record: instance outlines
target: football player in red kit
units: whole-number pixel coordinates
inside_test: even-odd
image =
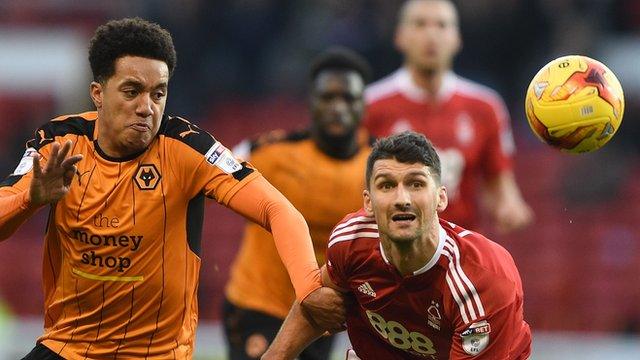
[[[326,266],[322,268],[323,282],[352,298],[347,304],[347,329],[353,349],[349,353],[349,359],[526,359],[531,353],[531,332],[523,317],[523,294],[520,276],[511,256],[504,248],[481,235],[439,218],[438,214],[446,208],[448,201],[446,189],[441,183],[439,158],[430,142],[421,134],[406,132],[379,140],[368,159],[363,209],[346,217],[333,231],[328,245]],[[292,309],[277,337],[263,359],[293,359],[307,344],[325,331],[308,320],[296,304]]]
[[[489,88],[458,76],[452,70],[453,59],[461,47],[457,11],[451,0],[411,0],[405,2],[400,11],[395,37],[396,48],[403,54],[404,64],[400,69],[367,87],[365,95],[367,103],[367,115],[363,123],[372,135],[380,137],[411,130],[424,134],[434,143],[442,162],[442,180],[448,191],[449,205],[443,215],[447,219],[461,226],[476,229],[479,218],[478,209],[481,197],[483,208],[493,221],[497,230],[507,232],[524,227],[532,221],[532,212],[521,196],[512,169],[512,159],[515,147],[513,142],[508,111],[501,97]]]

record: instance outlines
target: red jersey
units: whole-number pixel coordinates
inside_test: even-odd
[[[440,91],[435,98],[431,97],[414,83],[408,71],[403,68],[369,86],[365,93],[367,104],[367,114],[364,123],[373,136],[386,136],[408,130],[412,130],[426,135],[432,142],[436,148],[442,162],[442,181],[448,191],[449,205],[442,216],[468,228],[475,227],[477,220],[476,188],[480,177],[493,178],[501,172],[511,168],[511,158],[514,148],[508,111],[499,95],[491,89],[462,78],[451,72],[444,75]]]
[[[330,276],[336,285],[349,291],[354,300],[347,307],[347,330],[354,350],[361,359],[527,359],[531,350],[531,335],[529,326],[523,319],[523,292],[520,277],[511,255],[502,247],[479,234],[440,219],[439,241],[434,256],[420,269],[410,276],[403,277],[386,257],[381,245],[375,220],[361,211],[347,216],[334,230],[328,245],[327,268]]]

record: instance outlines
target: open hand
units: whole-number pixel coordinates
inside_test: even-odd
[[[55,141],[52,145],[50,156],[44,168],[40,165],[41,155],[37,153],[33,156],[33,177],[30,186],[30,198],[33,205],[38,206],[56,202],[69,192],[72,180],[77,170],[75,165],[84,157],[80,154],[67,157],[72,147],[72,141],[67,141],[61,148],[60,144]]]

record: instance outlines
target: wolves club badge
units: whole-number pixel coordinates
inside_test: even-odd
[[[154,190],[158,184],[161,178],[161,175],[157,169],[154,164],[141,164],[136,172],[134,176],[134,180],[140,190]]]

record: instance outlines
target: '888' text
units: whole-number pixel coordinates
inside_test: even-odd
[[[377,313],[367,310],[366,313],[372,327],[385,339],[394,347],[406,351],[412,350],[423,355],[431,355],[436,353],[433,342],[426,336],[418,332],[410,332],[401,324],[395,321],[387,321]]]

